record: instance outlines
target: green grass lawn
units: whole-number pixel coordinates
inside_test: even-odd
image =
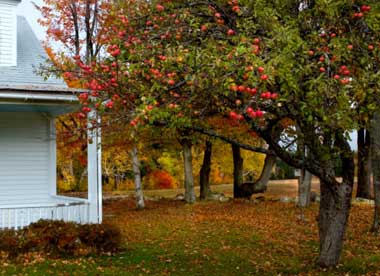
[[[318,206],[314,204],[306,213],[307,222],[298,221],[299,211],[293,203],[283,203],[268,201],[257,203],[238,201],[223,203],[214,202],[200,203],[190,206],[180,202],[165,200],[148,202],[146,211],[134,211],[134,202],[130,199],[109,202],[105,204],[105,221],[119,226],[123,235],[124,250],[115,256],[90,257],[74,259],[50,260],[36,256],[27,256],[24,263],[0,263],[0,275],[280,275],[353,275],[357,274],[380,275],[380,238],[368,233],[372,216],[372,208],[368,206],[354,206],[347,235],[342,262],[335,270],[323,271],[314,265],[318,252],[318,242],[316,218]]]

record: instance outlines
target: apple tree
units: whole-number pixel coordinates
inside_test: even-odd
[[[115,12],[117,21],[106,30],[109,58],[96,64],[84,65],[78,61],[78,65],[89,79],[88,84],[97,109],[115,110],[120,118],[128,118],[132,126],[137,127],[164,121],[180,131],[180,137],[189,150],[191,143],[189,131],[195,125],[204,125],[207,117],[214,114],[223,114],[239,124],[248,124],[269,146],[279,157],[292,166],[307,170],[321,179],[321,199],[319,219],[320,249],[319,264],[323,266],[334,266],[339,262],[351,204],[351,198],[354,179],[354,164],[353,153],[349,145],[349,132],[360,127],[367,127],[373,113],[378,107],[379,76],[378,69],[379,35],[380,24],[378,15],[380,4],[373,0],[363,1],[300,1],[292,0],[170,1],[144,1],[144,8],[138,8],[139,16],[129,14],[130,10],[118,7]],[[343,168],[343,176],[341,180],[336,177],[336,159],[341,161]],[[296,150],[297,141],[301,141],[308,149],[306,157]]]

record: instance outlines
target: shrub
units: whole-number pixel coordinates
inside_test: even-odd
[[[71,222],[41,220],[23,229],[17,231],[13,230],[6,230],[0,231],[0,251],[5,252],[11,259],[21,254],[32,252],[36,252],[57,257],[62,256],[73,256],[93,254],[113,253],[120,249],[121,239],[121,234],[119,230],[113,226],[105,224],[97,225],[82,225]]]
[[[147,177],[149,182],[148,187],[152,189],[169,189],[176,188],[175,180],[173,178],[168,172],[159,170],[158,170],[151,172]]]

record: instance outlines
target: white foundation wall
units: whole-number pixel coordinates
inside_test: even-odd
[[[0,112],[0,206],[15,205],[27,205],[40,204],[48,201],[49,197],[49,188],[54,183],[49,183],[50,178],[49,169],[49,158],[51,153],[50,140],[52,139],[49,133],[50,121],[43,113],[25,112]]]

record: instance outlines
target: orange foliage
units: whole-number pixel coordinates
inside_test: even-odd
[[[168,172],[160,170],[156,170],[152,172],[147,176],[148,181],[146,181],[150,184],[148,184],[149,188],[158,189],[169,189],[176,188],[176,184],[174,179]]]

